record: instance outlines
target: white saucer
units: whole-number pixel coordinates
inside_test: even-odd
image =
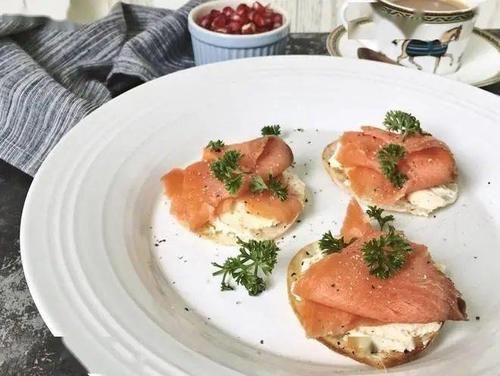
[[[456,72],[445,77],[459,81],[479,87],[485,86],[500,82],[500,38],[491,33],[479,29],[475,29],[470,43],[464,55],[462,67]],[[329,36],[327,40],[327,48],[330,55],[351,58],[359,59],[358,50],[363,47],[356,39],[349,40],[345,28],[339,25]],[[361,32],[370,27],[371,21],[367,20],[361,20],[357,26]]]

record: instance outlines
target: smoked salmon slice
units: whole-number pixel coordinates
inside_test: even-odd
[[[379,204],[393,204],[413,192],[453,182],[456,178],[456,163],[453,155],[446,144],[427,134],[417,134],[405,138],[401,135],[378,128],[364,125],[361,132],[345,132],[339,140],[339,146],[335,155],[338,162],[342,164],[350,181],[352,190],[357,196]],[[384,175],[381,169],[377,154],[381,149],[390,144],[395,144],[403,146],[407,154],[398,164],[398,170],[408,177],[406,183],[400,188],[394,186]]]
[[[362,326],[381,325],[382,323],[376,320],[369,319],[337,309],[308,300],[302,300],[295,305],[295,307],[308,337],[313,338],[323,337],[327,335],[337,336],[357,327]]]
[[[274,136],[266,136],[247,142],[229,145],[214,151],[205,147],[203,153],[203,160],[210,162],[221,157],[226,152],[232,150],[239,151],[242,155],[240,162],[240,167],[242,171],[249,173],[254,172],[262,177],[266,178],[270,175],[275,176],[279,175],[290,166],[293,161],[293,154],[290,148],[280,137]]]
[[[428,323],[449,320],[466,320],[465,304],[451,280],[435,266],[425,246],[411,243],[412,250],[408,255],[403,267],[390,278],[382,279],[370,274],[361,250],[364,243],[383,234],[371,226],[356,201],[351,200],[342,229],[342,235],[347,239],[357,239],[340,252],[331,254],[310,266],[294,284],[293,293],[301,298],[301,307],[296,309],[309,336],[320,337],[334,333],[341,334],[359,325],[376,325],[394,323]]]
[[[250,213],[287,223],[295,218],[302,209],[302,205],[299,199],[290,194],[287,200],[282,201],[271,195],[268,191],[256,194],[250,192],[250,182],[253,176],[258,175],[267,180],[270,176],[280,178],[282,174],[293,162],[293,155],[291,149],[281,138],[274,136],[265,136],[247,142],[225,146],[217,150],[203,149],[202,160],[194,163],[183,169],[175,168],[162,177],[165,193],[171,201],[171,213],[180,221],[194,231],[200,230],[222,213],[229,211],[238,200],[244,201]],[[243,174],[243,182],[237,193],[232,195],[226,190],[223,182],[219,181],[211,172],[210,164],[230,150],[238,150],[241,154],[238,168]]]
[[[349,242],[355,239],[360,238],[365,235],[368,235],[374,232],[375,230],[371,225],[368,219],[364,214],[359,204],[355,200],[351,200],[348,206],[345,218],[341,230],[341,234],[346,242]]]

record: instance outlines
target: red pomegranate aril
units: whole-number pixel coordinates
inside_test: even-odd
[[[246,14],[240,15],[236,13],[235,13],[231,15],[230,20],[233,21],[240,23],[242,25],[248,23],[248,17]]]
[[[209,15],[212,19],[217,17],[218,16],[222,14],[219,10],[214,9],[210,11]]]
[[[214,18],[211,24],[211,26],[213,29],[217,29],[222,28],[226,26],[226,20],[225,16],[221,14],[221,15],[218,16]]]
[[[256,27],[254,23],[252,22],[250,22],[242,26],[241,31],[242,34],[254,34],[256,31]]]
[[[236,13],[240,15],[248,13],[248,11],[251,9],[245,4],[239,4],[236,9]]]
[[[229,33],[239,33],[243,25],[240,23],[236,21],[232,21],[228,23],[226,27],[228,29]]]
[[[274,13],[273,16],[273,23],[278,23],[282,24],[283,22],[283,17],[282,15],[278,13]]]
[[[209,28],[209,26],[211,22],[211,17],[208,15],[207,15],[203,17],[198,21],[199,25],[205,28]]]
[[[265,21],[264,17],[260,14],[256,13],[253,19],[253,21],[258,28],[263,28],[265,25]]]
[[[229,6],[227,6],[223,8],[222,12],[226,17],[230,17],[233,13],[235,13],[234,9],[231,7]]]
[[[264,6],[258,1],[254,1],[250,6],[244,3],[239,4],[236,8],[229,6],[224,7],[222,10],[213,9],[206,15],[198,19],[198,24],[202,27],[209,30],[221,33],[238,34],[248,34],[263,33],[281,27],[284,23],[282,14],[276,12],[268,5]]]
[[[263,14],[267,8],[262,5],[262,4],[257,1],[255,1],[252,5],[253,10],[254,10],[258,13]]]

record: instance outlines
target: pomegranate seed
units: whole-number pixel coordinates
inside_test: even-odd
[[[222,28],[226,26],[226,20],[225,16],[221,14],[212,20],[211,26],[213,29],[217,29]]]
[[[252,5],[253,11],[254,9],[257,13],[262,14],[265,12],[266,8],[262,4],[257,1],[255,1]]]
[[[241,31],[242,34],[254,34],[256,31],[256,27],[254,23],[252,22],[250,22],[242,26]]]
[[[233,13],[235,13],[234,9],[231,7],[229,6],[227,6],[223,8],[222,12],[226,17],[230,17]]]
[[[260,14],[257,13],[254,17],[253,21],[258,28],[263,28],[265,25],[265,21],[264,17]]]
[[[236,13],[240,15],[247,14],[250,9],[247,4],[239,4],[236,9]]]
[[[236,13],[235,13],[231,15],[230,20],[233,21],[240,23],[242,25],[248,23],[248,17],[246,14],[240,15]]]
[[[283,19],[282,15],[278,13],[274,13],[273,16],[273,21],[274,23],[278,23],[282,24],[283,23]]]
[[[210,12],[209,16],[213,19],[222,14],[221,13],[219,10],[214,9]]]
[[[239,4],[236,9],[230,6],[223,7],[222,11],[215,9],[211,10],[210,13],[198,19],[198,24],[202,27],[219,33],[242,34],[253,34],[266,32],[283,26],[283,16],[272,9],[269,4],[264,6],[258,1],[254,1],[250,6],[243,3]]]
[[[228,23],[227,26],[226,26],[229,32],[229,33],[233,33],[235,34],[240,32],[242,25],[242,24],[236,21],[232,21]]]
[[[208,28],[211,22],[211,19],[209,15],[207,15],[203,17],[198,21],[199,25],[204,28]]]

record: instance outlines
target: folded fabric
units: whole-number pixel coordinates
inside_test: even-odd
[[[118,3],[108,16],[92,24],[83,25],[55,22],[43,17],[0,16],[0,158],[33,176],[42,162],[62,136],[85,116],[115,96],[146,81],[192,66],[193,60],[189,32],[187,28],[187,15],[190,9],[205,0],[192,0],[177,11]]]

